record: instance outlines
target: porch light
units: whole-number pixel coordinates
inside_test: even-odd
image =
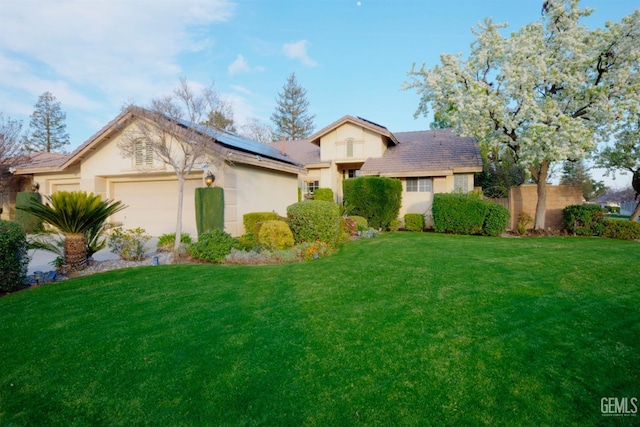
[[[210,172],[209,171],[204,179],[205,184],[209,187],[215,182],[215,176]]]
[[[40,187],[38,183],[36,182],[34,182],[31,186],[31,190],[34,192],[38,192],[38,191]]]

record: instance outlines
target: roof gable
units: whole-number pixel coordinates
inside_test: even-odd
[[[347,123],[351,123],[369,130],[382,136],[388,144],[386,146],[397,145],[399,142],[394,135],[386,127],[362,118],[345,115],[336,121],[323,128],[309,137],[307,140],[311,143],[319,146],[322,137],[343,125]]]

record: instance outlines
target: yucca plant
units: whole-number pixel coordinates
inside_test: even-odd
[[[64,243],[64,262],[68,267],[70,271],[78,271],[86,268],[87,258],[87,245],[86,234],[101,228],[107,218],[126,207],[121,201],[102,200],[101,196],[81,191],[59,191],[50,196],[45,196],[46,200],[50,205],[33,200],[28,204],[19,208],[34,215],[57,229],[65,236]]]

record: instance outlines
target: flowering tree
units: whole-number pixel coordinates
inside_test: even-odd
[[[507,24],[495,24],[488,18],[473,31],[477,37],[466,61],[458,55],[441,54],[441,64],[431,69],[411,69],[405,88],[415,88],[422,97],[415,115],[427,114],[429,104],[436,111],[444,111],[461,136],[474,136],[501,151],[511,151],[517,161],[528,169],[537,185],[538,199],[535,220],[535,229],[545,228],[546,186],[550,166],[553,162],[585,158],[602,141],[609,137],[618,118],[625,114],[637,114],[640,100],[640,78],[638,74],[640,55],[640,9],[616,23],[607,23],[604,28],[589,30],[578,22],[593,11],[579,8],[579,0],[549,0],[544,2],[543,17],[504,38],[500,31]],[[447,109],[454,104],[456,109]]]

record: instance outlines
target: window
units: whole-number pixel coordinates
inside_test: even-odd
[[[349,157],[353,157],[353,147],[354,143],[353,140],[347,140],[346,143],[346,156]]]
[[[144,141],[135,141],[135,147],[134,158],[135,166],[149,166],[153,164],[153,151],[151,146]]]
[[[360,170],[358,169],[348,169],[348,178],[352,178],[359,177],[360,175]]]
[[[303,192],[305,193],[314,194],[312,193],[316,190],[315,189],[319,188],[319,181],[305,181],[303,184]]]
[[[432,183],[432,178],[420,177],[418,178],[406,178],[406,192],[433,192]]]
[[[469,180],[467,174],[454,174],[454,192],[464,193],[468,193],[469,191],[468,184]]]

